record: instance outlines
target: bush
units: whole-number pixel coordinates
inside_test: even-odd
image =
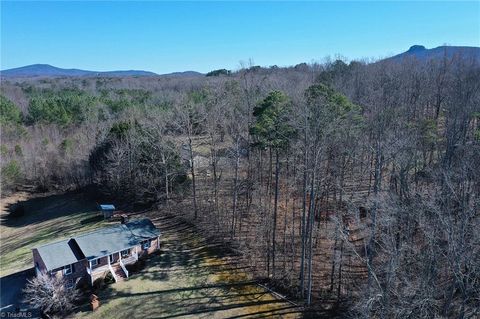
[[[64,154],[68,154],[68,153],[72,152],[72,151],[74,147],[74,142],[72,139],[68,139],[68,138],[62,141],[59,146],[60,151]]]
[[[14,148],[15,154],[20,157],[24,156],[23,155],[23,152],[22,147],[18,144],[16,144]]]
[[[115,283],[115,280],[111,272],[108,272],[104,279],[105,286],[106,285],[107,285]]]
[[[20,167],[17,161],[13,160],[12,160],[3,167],[2,166],[1,171],[2,181],[4,185],[12,185],[16,183],[20,179],[21,173]]]
[[[105,283],[104,278],[98,278],[93,282],[93,286],[92,284],[94,290],[96,291],[101,290],[105,287]]]

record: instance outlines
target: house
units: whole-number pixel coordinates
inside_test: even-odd
[[[139,258],[159,250],[160,246],[160,232],[149,219],[139,219],[123,224],[101,228],[95,231],[79,235],[60,241],[48,244],[32,249],[34,263],[36,274],[44,273],[65,278],[69,287],[74,287],[80,280],[85,280],[92,285],[96,279],[105,277],[110,272],[116,282],[129,276],[126,266],[137,262]]]

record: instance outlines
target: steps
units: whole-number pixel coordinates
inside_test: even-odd
[[[112,267],[116,277],[117,281],[122,281],[127,278],[126,275],[120,266],[116,266]]]

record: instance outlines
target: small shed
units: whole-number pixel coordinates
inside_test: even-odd
[[[101,212],[102,212],[105,219],[110,219],[113,215],[115,210],[115,206],[111,204],[101,204],[100,207]]]

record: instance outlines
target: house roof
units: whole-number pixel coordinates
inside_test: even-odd
[[[72,239],[67,239],[57,242],[48,244],[37,248],[38,251],[47,268],[47,270],[51,270],[57,268],[70,264],[77,262],[79,260],[69,243]]]
[[[133,220],[125,225],[127,226],[134,236],[146,238],[146,239],[158,236],[160,233],[159,231],[150,220],[145,218],[146,219]]]
[[[144,240],[159,236],[160,232],[149,219],[141,219],[122,224],[101,228],[95,231],[79,235],[66,240],[48,244],[37,248],[40,255],[46,266],[47,270],[51,270],[72,264],[83,259],[94,259],[114,253],[134,246],[139,244]]]

